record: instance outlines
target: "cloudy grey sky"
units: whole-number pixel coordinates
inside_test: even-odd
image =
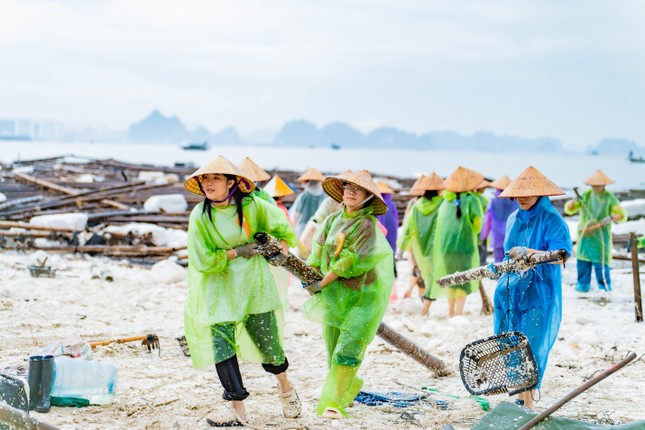
[[[186,122],[201,124],[215,131],[231,124],[243,132],[279,127],[286,121],[303,118],[321,125],[342,120],[365,130],[386,124],[415,132],[450,129],[467,134],[480,130],[529,137],[559,137],[567,148],[582,148],[605,137],[626,138],[645,146],[645,20],[645,3],[641,0],[449,0],[275,0],[181,0],[0,0],[0,117],[49,119],[70,124],[84,124],[122,129],[157,108],[167,115],[177,115]]]

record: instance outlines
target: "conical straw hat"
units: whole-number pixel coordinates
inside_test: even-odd
[[[298,182],[302,182],[314,180],[315,181],[323,181],[325,180],[325,176],[315,168],[309,168],[306,172],[297,179]]]
[[[482,180],[478,186],[476,188],[477,190],[482,189],[488,188],[491,186],[491,182],[485,179],[482,179]]]
[[[277,174],[269,181],[263,189],[270,195],[273,197],[282,197],[293,194],[295,193],[293,189],[281,178]]]
[[[382,181],[376,181],[376,185],[378,189],[381,194],[394,194],[394,190],[386,183]]]
[[[199,187],[198,177],[205,174],[223,174],[236,175],[240,190],[246,193],[249,193],[255,189],[255,184],[251,179],[236,166],[227,159],[220,155],[215,159],[202,167],[195,172],[185,181],[184,185],[187,190],[195,194],[204,196],[204,194]]]
[[[374,195],[374,199],[372,199],[373,215],[381,215],[387,213],[387,207],[383,198],[371,176],[367,170],[362,170],[357,172],[347,172],[337,176],[327,177],[323,183],[323,188],[327,194],[339,203],[343,201],[343,184],[350,183],[360,186],[370,193]]]
[[[484,178],[481,174],[475,171],[459,166],[444,182],[444,186],[446,190],[457,193],[475,190]]]
[[[413,184],[409,190],[409,194],[415,196],[421,196],[423,195],[425,190],[419,187],[422,182],[426,177],[425,175],[421,175]]]
[[[506,175],[504,177],[498,178],[492,182],[491,181],[490,186],[499,190],[505,190],[506,188],[511,182],[510,178]]]
[[[247,157],[240,163],[240,168],[243,172],[247,174],[247,177],[251,179],[255,182],[266,181],[272,178],[270,175],[256,164],[251,158]]]
[[[426,191],[437,190],[435,191],[440,191],[444,189],[444,182],[442,178],[438,176],[435,172],[432,172],[431,175],[422,177],[417,187],[421,190],[421,196]]]
[[[500,197],[506,197],[510,198],[515,197],[544,196],[564,195],[565,193],[556,185],[533,166],[529,166],[514,180],[512,181],[500,195]]]
[[[584,184],[592,186],[595,185],[606,185],[615,183],[615,181],[606,176],[599,168],[594,174],[584,181]]]

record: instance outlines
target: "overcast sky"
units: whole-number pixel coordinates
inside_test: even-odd
[[[568,148],[581,148],[607,137],[630,139],[645,147],[645,3],[641,0],[418,0],[275,0],[203,0],[0,0],[0,117],[46,119],[62,122],[123,129],[158,107],[164,115],[177,115],[186,123],[201,124],[215,131],[231,124],[244,133],[266,128],[278,128],[291,119],[306,119],[321,126],[333,121],[345,121],[366,131],[385,124],[418,133],[431,130],[454,130],[468,135],[478,130],[529,137],[556,136]]]

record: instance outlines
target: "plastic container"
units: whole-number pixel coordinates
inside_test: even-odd
[[[54,379],[51,391],[51,396],[59,398],[84,399],[88,400],[90,404],[97,405],[110,404],[114,400],[117,378],[117,372],[115,366],[109,363],[91,360],[75,359],[64,356],[54,358],[55,366]]]
[[[24,411],[28,411],[28,407],[27,392],[25,386],[26,385],[24,381],[16,377],[2,373],[0,373],[0,402],[5,402],[11,407],[20,409]],[[0,422],[0,429],[4,428]]]

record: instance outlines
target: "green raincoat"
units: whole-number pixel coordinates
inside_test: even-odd
[[[474,268],[479,266],[479,256],[477,244],[478,235],[481,230],[483,213],[482,207],[479,197],[471,192],[462,192],[459,201],[455,192],[443,191],[444,200],[438,211],[434,241],[433,258],[434,270],[432,288],[437,291],[439,297],[457,298],[478,291],[479,281],[470,281],[465,284],[447,288],[441,288],[433,281],[446,275]],[[456,217],[457,201],[461,209],[462,214],[460,218]]]
[[[431,285],[433,268],[432,257],[436,222],[439,207],[443,200],[443,196],[436,196],[429,199],[422,197],[417,200],[410,210],[408,214],[404,219],[401,234],[398,240],[397,247],[402,250],[408,250],[412,253],[426,285]],[[435,299],[438,293],[435,288],[428,288],[424,295],[429,298]]]
[[[255,186],[257,187],[252,191],[252,195],[260,198],[274,205],[278,205],[277,204],[274,198],[270,195],[263,189],[259,187]]]
[[[275,312],[280,338],[275,340],[281,344],[283,302],[267,262],[262,256],[257,255],[247,259],[240,257],[228,260],[225,252],[241,244],[252,242],[255,232],[265,232],[285,242],[290,246],[295,246],[296,240],[292,227],[281,209],[258,198],[246,197],[243,201],[244,222],[240,228],[235,205],[212,208],[212,222],[203,211],[203,202],[196,205],[190,216],[187,241],[189,262],[188,271],[189,290],[184,310],[185,332],[193,364],[196,368],[203,368],[231,357],[215,357],[211,327],[219,323],[233,323],[235,328],[235,337],[230,340],[232,350],[245,361],[263,362],[262,356],[250,338],[245,326],[250,315]]]
[[[308,318],[323,323],[323,334],[328,354],[329,373],[318,406],[318,414],[322,413],[327,406],[336,407],[344,415],[344,409],[354,398],[362,386],[362,381],[356,374],[368,345],[373,339],[386,310],[394,278],[392,249],[383,234],[370,206],[348,215],[345,209],[327,216],[312,243],[312,252],[307,261],[308,265],[318,268],[326,275],[330,270],[341,277],[325,287],[320,293],[313,296],[304,304],[303,309]]]
[[[582,261],[609,265],[612,257],[612,245],[611,224],[583,233],[583,229],[594,225],[605,218],[618,214],[622,214],[622,218],[619,222],[627,221],[627,213],[621,206],[616,196],[608,190],[604,190],[597,194],[590,188],[581,197],[579,201],[569,201],[565,206],[565,214],[572,215],[580,210],[580,218],[577,231],[577,239],[576,258]]]

